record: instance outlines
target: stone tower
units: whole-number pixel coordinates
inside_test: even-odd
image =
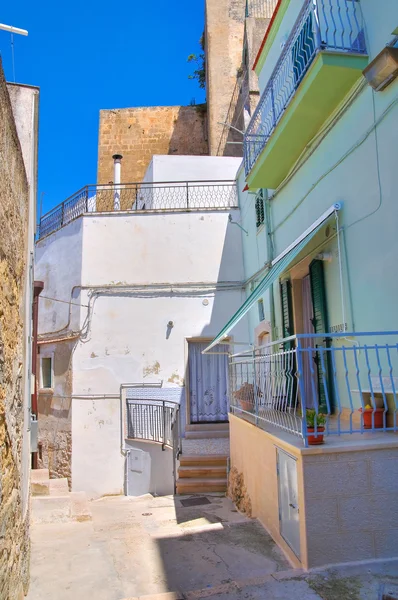
[[[217,155],[220,140],[224,126],[218,124],[225,121],[236,81],[238,70],[242,62],[242,50],[243,46],[246,0],[205,0],[205,37],[208,119],[209,155]]]

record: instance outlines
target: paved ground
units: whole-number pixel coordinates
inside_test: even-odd
[[[176,593],[160,597],[164,600],[211,598],[217,600],[381,600],[382,585],[398,585],[397,563],[380,564],[372,569],[366,567],[308,574],[292,570],[284,557],[260,524],[239,514],[228,499],[216,496],[208,496],[209,504],[193,507],[183,507],[179,499],[168,497],[153,498],[149,495],[138,499],[122,497],[110,497],[91,503],[93,522],[39,524],[32,526],[31,586],[27,600],[120,600],[170,592]]]

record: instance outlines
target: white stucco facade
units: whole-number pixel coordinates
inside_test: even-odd
[[[70,362],[70,376],[72,380],[72,490],[85,490],[90,497],[123,492],[126,488],[126,470],[125,457],[121,450],[120,384],[162,382],[164,387],[185,387],[188,339],[210,339],[216,335],[225,321],[234,313],[244,300],[241,231],[229,219],[239,221],[239,209],[230,209],[185,211],[97,213],[84,215],[36,244],[36,276],[45,281],[44,296],[62,301],[66,304],[47,299],[41,302],[39,314],[39,334],[48,338],[74,336],[75,343]],[[142,464],[155,464],[156,460],[144,449]],[[235,338],[245,333],[246,323],[242,322],[241,331],[237,328]],[[53,358],[57,370],[57,350]],[[146,479],[141,477],[139,487],[142,494],[142,481]]]

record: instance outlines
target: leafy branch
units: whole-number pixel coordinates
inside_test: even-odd
[[[204,31],[199,41],[200,46],[202,51],[199,55],[195,54],[190,54],[187,59],[187,62],[196,64],[196,68],[191,75],[188,76],[189,79],[196,79],[201,89],[205,89],[206,85],[206,68],[205,45],[205,36]]]

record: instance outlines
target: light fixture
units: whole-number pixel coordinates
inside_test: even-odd
[[[398,47],[387,45],[364,70],[363,73],[369,84],[375,91],[383,91],[398,75]]]

